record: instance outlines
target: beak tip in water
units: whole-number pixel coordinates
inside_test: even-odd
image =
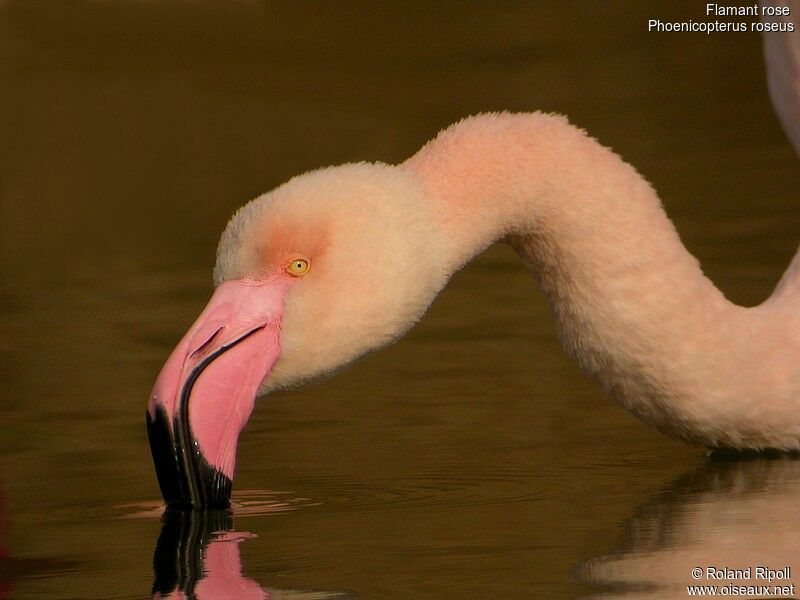
[[[232,484],[232,480],[219,470],[210,465],[195,443],[192,448],[186,448],[173,433],[173,429],[181,426],[177,422],[171,427],[165,411],[162,406],[156,406],[154,419],[148,411],[146,418],[149,442],[160,489],[165,502],[170,508],[183,509],[213,509],[229,507]]]

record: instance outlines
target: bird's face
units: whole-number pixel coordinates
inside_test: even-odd
[[[387,344],[412,327],[447,280],[451,268],[444,255],[443,237],[412,175],[401,168],[378,164],[358,164],[320,170],[302,175],[245,205],[231,220],[221,238],[214,275],[217,287],[211,301],[165,363],[150,397],[147,420],[152,452],[163,496],[169,504],[199,507],[226,506],[229,500],[238,436],[249,418],[256,396],[335,370],[368,351]]]

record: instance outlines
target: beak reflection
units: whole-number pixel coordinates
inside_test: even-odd
[[[176,510],[168,508],[163,514],[162,527],[153,555],[154,581],[151,595],[155,599],[241,600],[348,600],[352,595],[337,592],[284,590],[262,588],[257,582],[243,575],[240,554],[240,544],[256,536],[250,533],[234,531],[231,510]]]

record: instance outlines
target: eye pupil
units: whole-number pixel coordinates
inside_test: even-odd
[[[309,262],[304,259],[297,259],[288,264],[286,269],[289,273],[296,276],[300,276],[305,274],[309,269]]]

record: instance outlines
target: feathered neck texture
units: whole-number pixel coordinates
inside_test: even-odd
[[[670,435],[705,446],[800,449],[800,330],[790,269],[773,299],[751,310],[730,304],[703,274],[697,260],[687,252],[652,187],[629,165],[558,115],[502,113],[469,118],[444,131],[400,167],[416,176],[448,240],[445,258],[455,271],[496,239],[507,239],[528,263],[553,309],[561,342],[586,371],[594,375],[611,395],[635,414]]]

